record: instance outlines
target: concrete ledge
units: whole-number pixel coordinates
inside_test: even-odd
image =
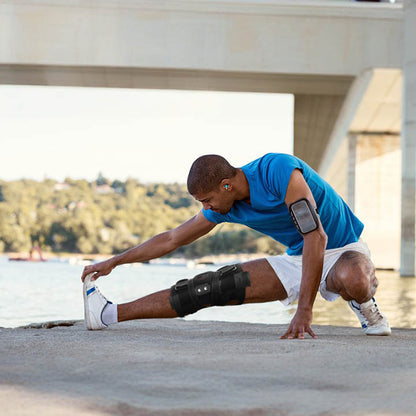
[[[3,414],[12,415],[182,415],[368,415],[415,415],[414,394],[416,387],[416,357],[414,350],[416,331],[408,329],[395,329],[391,337],[365,337],[360,328],[315,326],[319,340],[280,340],[279,336],[285,331],[287,325],[272,325],[175,320],[138,321],[120,324],[104,331],[88,332],[79,320],[69,327],[50,325],[50,330],[39,324],[37,328],[0,329],[0,405]]]
[[[16,6],[60,8],[64,7],[100,10],[133,10],[137,9],[159,11],[182,11],[204,13],[231,13],[259,15],[264,14],[269,16],[274,15],[315,16],[319,17],[323,15],[333,17],[350,17],[362,19],[374,18],[386,20],[401,20],[403,16],[403,6],[401,2],[392,4],[387,2],[377,4],[365,3],[356,3],[352,0],[241,0],[112,0],[91,0],[87,2],[76,0],[62,0],[58,3],[53,0],[2,0],[2,7],[9,7],[13,10]]]

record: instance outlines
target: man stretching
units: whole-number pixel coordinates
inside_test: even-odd
[[[232,167],[224,157],[216,155],[201,156],[192,164],[187,181],[188,191],[204,207],[198,214],[174,229],[160,234],[129,250],[97,264],[86,266],[83,272],[85,317],[87,328],[91,330],[102,329],[113,323],[134,319],[169,318],[184,316],[210,306],[266,302],[278,300],[286,305],[298,299],[297,310],[283,338],[304,338],[305,333],[317,338],[311,327],[313,306],[318,290],[325,300],[333,301],[339,296],[347,301],[358,317],[366,335],[389,335],[391,331],[387,319],[380,311],[373,297],[378,284],[367,246],[359,239],[364,226],[342,199],[323,179],[302,160],[288,154],[270,153],[240,168]],[[288,247],[285,254],[224,267],[216,271],[199,274],[191,279],[180,280],[169,289],[163,290],[125,304],[116,305],[108,301],[98,290],[95,284],[97,277],[108,275],[117,265],[146,261],[163,256],[205,235],[221,222],[240,223],[267,235]]]

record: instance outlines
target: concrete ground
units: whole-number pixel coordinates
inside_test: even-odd
[[[313,326],[320,339],[290,340],[279,340],[287,325],[270,325],[239,323],[174,320],[136,321],[116,325],[107,330],[91,332],[84,330],[83,322],[77,321],[71,326],[49,326],[53,328],[0,329],[0,414],[5,415],[93,415],[188,416],[343,415],[416,415],[416,329],[394,329],[391,337],[370,337],[363,335],[360,328],[325,326]]]

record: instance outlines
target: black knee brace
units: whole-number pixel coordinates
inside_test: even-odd
[[[198,275],[191,279],[184,279],[179,281],[172,287],[169,300],[172,307],[180,317],[194,313],[207,306],[222,306],[227,304],[232,301],[236,300],[238,304],[244,303],[246,287],[250,285],[250,278],[249,273],[243,271],[240,264],[226,266],[221,268],[215,272],[206,272]]]

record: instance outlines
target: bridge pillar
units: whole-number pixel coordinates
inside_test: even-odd
[[[355,209],[356,189],[356,175],[357,153],[357,145],[358,139],[357,134],[349,133],[347,137],[348,143],[348,162],[347,169],[347,202],[351,210],[355,213]]]
[[[413,0],[405,0],[404,5],[404,23],[403,36],[404,40],[403,59],[403,87],[402,130],[402,201],[401,224],[401,245],[400,276],[415,276],[415,258],[416,248],[415,244],[416,214],[416,49],[414,43],[416,36],[416,2]]]

